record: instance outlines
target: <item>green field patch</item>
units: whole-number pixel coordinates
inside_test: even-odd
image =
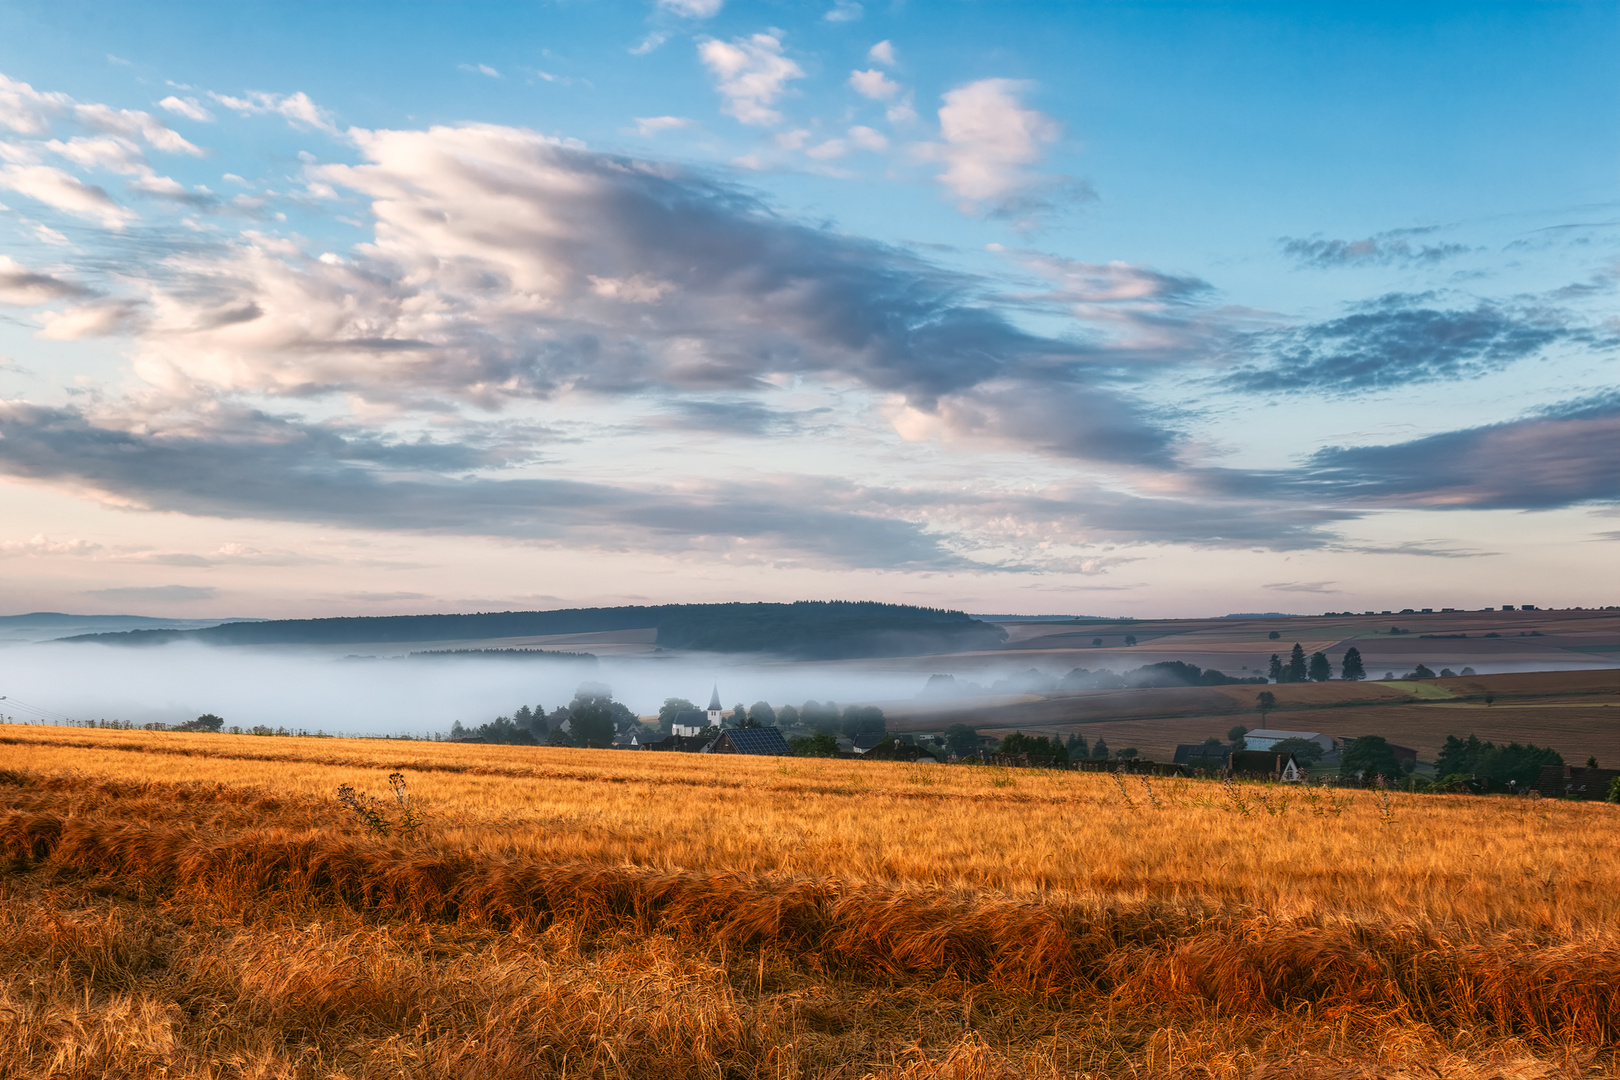
[[[1456,697],[1455,693],[1442,687],[1426,681],[1415,681],[1394,680],[1390,681],[1380,681],[1378,685],[1398,689],[1424,700],[1436,700],[1447,699]]]

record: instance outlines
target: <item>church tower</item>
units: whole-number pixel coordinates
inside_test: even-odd
[[[722,727],[722,707],[716,682],[707,711],[708,725],[714,727]]]

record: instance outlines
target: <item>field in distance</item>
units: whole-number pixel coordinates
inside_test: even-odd
[[[0,1076],[560,1077],[1199,1077],[1576,1077],[1614,1075],[1620,1063],[1620,859],[1610,842],[1620,809],[1606,804],[1298,789],[980,767],[3,726],[0,786]],[[342,783],[371,792],[383,836],[333,798]],[[422,826],[409,836],[386,776],[398,771]]]
[[[895,702],[885,707],[891,729],[929,731],[962,722],[997,738],[1013,730],[1064,737],[1075,731],[1090,741],[1102,738],[1115,748],[1135,747],[1148,759],[1169,761],[1177,744],[1201,742],[1212,736],[1223,739],[1233,725],[1326,733],[1337,737],[1375,735],[1418,751],[1420,760],[1433,762],[1448,735],[1470,736],[1497,742],[1532,742],[1559,750],[1568,762],[1580,764],[1592,755],[1612,767],[1620,764],[1620,669],[1602,668],[1394,682],[1346,682],[1135,689],[1024,695],[981,700]],[[1277,707],[1261,717],[1255,702],[1262,689],[1274,695]]]

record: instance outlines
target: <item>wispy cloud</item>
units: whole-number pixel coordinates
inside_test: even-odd
[[[788,82],[804,78],[804,71],[796,62],[783,54],[781,40],[776,36],[761,33],[727,42],[709,38],[698,43],[699,56],[715,77],[718,89],[725,101],[722,110],[747,125],[770,126],[781,123],[782,115],[773,106],[787,90]]]

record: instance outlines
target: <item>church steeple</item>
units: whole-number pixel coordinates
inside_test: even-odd
[[[708,726],[715,727],[722,727],[722,707],[718,692],[718,687],[716,682],[707,711]]]

